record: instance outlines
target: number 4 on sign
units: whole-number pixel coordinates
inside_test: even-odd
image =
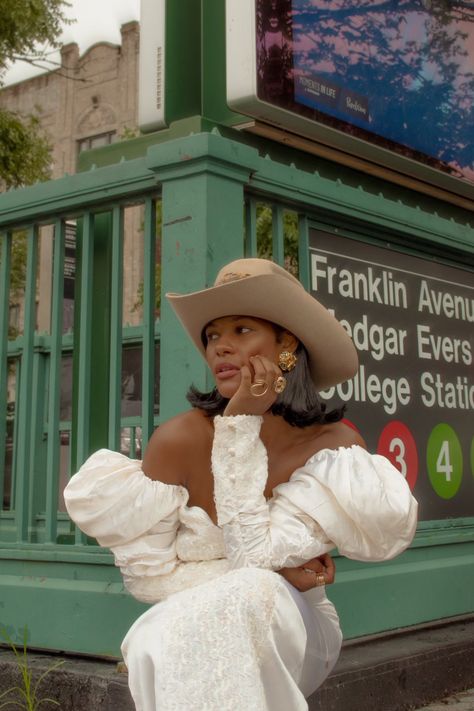
[[[442,443],[437,460],[436,465],[436,469],[438,474],[444,474],[446,478],[446,482],[451,482],[451,475],[453,470],[453,466],[451,465],[449,443],[446,439]]]

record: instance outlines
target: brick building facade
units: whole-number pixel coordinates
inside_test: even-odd
[[[77,156],[80,151],[107,144],[136,129],[137,116],[139,25],[136,21],[124,24],[121,28],[121,45],[117,46],[106,42],[93,45],[80,57],[77,43],[72,43],[62,47],[60,68],[3,88],[0,92],[0,107],[21,114],[36,113],[52,144],[52,178],[76,171]]]
[[[131,137],[137,133],[139,34],[139,23],[134,21],[121,26],[121,46],[106,42],[94,44],[81,57],[77,43],[66,44],[61,50],[61,66],[57,69],[5,87],[0,90],[0,108],[24,115],[35,114],[48,137],[52,149],[51,178],[76,173],[79,154],[83,151],[99,147]],[[143,280],[143,207],[132,205],[124,210],[124,251],[123,326],[138,326],[142,321],[140,294]],[[54,225],[42,225],[39,230],[39,255],[37,285],[37,332],[50,333],[53,247]],[[67,223],[66,258],[64,289],[63,331],[67,332],[73,329],[74,317],[75,242],[76,226],[74,216]],[[23,334],[23,289],[14,292],[10,289],[10,338]],[[70,416],[69,406],[72,395],[72,358],[65,356],[63,364],[63,383],[62,406],[67,420]],[[123,376],[125,391],[140,363],[138,350],[129,349],[124,351]],[[17,380],[14,358],[8,376],[8,400],[13,413],[17,396]],[[25,240],[25,233],[13,234],[14,252],[16,240]],[[133,394],[124,392],[124,398],[133,399]],[[67,467],[63,464],[61,477]]]
[[[23,115],[36,114],[52,146],[51,178],[56,178],[76,172],[78,157],[82,151],[100,147],[137,134],[139,34],[139,22],[133,21],[121,26],[121,46],[106,42],[94,44],[81,57],[77,43],[65,44],[61,50],[61,66],[57,69],[0,89],[0,108]],[[140,289],[143,271],[143,258],[140,236],[143,218],[141,209],[129,207],[125,216],[125,234],[124,325],[137,325],[140,321]],[[48,331],[49,323],[52,250],[52,225],[41,228],[38,285],[38,331]],[[17,332],[21,332],[23,319],[21,294],[11,295],[11,324]],[[67,303],[68,295],[65,291],[65,331],[72,327],[72,305]]]

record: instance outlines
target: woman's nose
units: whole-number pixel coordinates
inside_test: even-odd
[[[234,351],[234,346],[230,338],[224,336],[220,338],[216,346],[216,352],[220,355]]]

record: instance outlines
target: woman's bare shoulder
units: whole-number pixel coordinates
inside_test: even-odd
[[[317,439],[318,449],[337,449],[340,447],[344,447],[348,448],[354,445],[357,445],[365,449],[367,448],[366,443],[358,431],[344,423],[343,421],[326,425],[323,431]]]
[[[143,458],[142,467],[146,475],[153,479],[159,480],[165,483],[185,485],[190,464],[196,453],[212,431],[212,423],[203,413],[197,410],[191,410],[176,416],[165,422],[156,429],[150,439]]]

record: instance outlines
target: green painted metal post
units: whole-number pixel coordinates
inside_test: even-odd
[[[28,519],[30,526],[28,538],[29,542],[38,542],[44,538],[43,526],[39,523],[38,515],[43,515],[46,507],[45,492],[46,488],[47,452],[47,442],[44,432],[44,426],[46,414],[46,401],[45,397],[46,385],[46,357],[40,346],[35,344],[33,355],[32,384],[28,406],[31,412],[31,428],[29,433],[30,443],[29,447],[30,459],[27,471],[28,475],[29,508]],[[21,449],[22,443],[18,442]]]
[[[284,212],[281,205],[277,205],[272,207],[272,257],[275,262],[282,266],[284,265],[284,220],[283,222]]]
[[[108,439],[110,332],[110,306],[111,243],[112,222],[111,213],[92,214],[86,213],[83,220],[82,230],[78,229],[78,241],[80,245],[80,292],[76,301],[78,312],[74,336],[74,401],[78,400],[75,433],[75,467],[80,466],[92,451],[107,445]]]
[[[53,277],[52,294],[51,325],[51,349],[49,366],[47,445],[46,491],[46,508],[45,541],[49,543],[56,542],[57,528],[58,486],[59,472],[60,438],[59,424],[60,416],[60,386],[62,347],[63,306],[65,242],[65,223],[61,220],[56,221],[54,235]]]
[[[27,240],[27,255],[26,282],[24,307],[23,350],[21,361],[20,376],[20,405],[16,414],[18,425],[17,442],[19,442],[17,453],[17,469],[18,475],[16,483],[15,511],[16,523],[16,534],[18,542],[27,542],[29,535],[30,470],[31,452],[31,433],[34,425],[31,404],[31,396],[33,383],[34,335],[36,320],[36,285],[38,250],[38,231],[37,226],[32,226],[28,229]]]
[[[210,387],[206,366],[183,331],[167,302],[164,293],[199,290],[212,284],[218,270],[223,264],[244,254],[244,189],[257,156],[256,151],[223,138],[217,134],[200,134],[149,149],[147,164],[158,174],[162,184],[163,215],[162,250],[162,290],[161,333],[166,334],[161,343],[160,376],[160,421],[164,420],[186,409],[185,393],[191,382],[201,388]]]
[[[92,314],[93,245],[93,215],[89,212],[78,222],[76,240],[77,246],[76,257],[77,261],[76,282],[79,286],[79,290],[76,295],[75,310],[74,343],[74,372],[73,401],[75,408],[73,415],[75,426],[73,424],[73,449],[75,456],[74,467],[79,466],[89,454],[89,431],[91,387],[90,383],[91,371],[91,332],[90,325]]]
[[[246,230],[245,253],[245,257],[256,257],[258,252],[257,235],[257,204],[255,199],[249,198],[246,203]]]
[[[155,201],[152,197],[148,197],[145,202],[144,233],[144,258],[143,323],[142,362],[142,430],[143,444],[147,443],[153,432],[154,408],[155,348],[155,275],[156,253],[156,212]],[[135,442],[135,435],[132,440]]]
[[[121,412],[121,385],[122,351],[123,287],[123,238],[124,234],[123,209],[118,205],[113,208],[112,219],[112,247],[111,302],[110,335],[110,375],[109,398],[109,428],[108,447],[113,450],[120,450]]]
[[[8,363],[7,359],[8,347],[9,305],[11,249],[12,238],[11,233],[7,232],[2,235],[0,262],[0,511],[3,507],[3,501],[6,448],[7,422],[7,391]]]
[[[90,325],[92,341],[91,356],[92,370],[90,378],[91,392],[91,404],[89,426],[89,453],[106,445],[108,440],[109,377],[110,351],[110,318],[112,222],[112,214],[108,212],[94,215],[94,271],[92,295],[92,316]]]
[[[308,259],[309,249],[309,227],[307,215],[301,214],[298,217],[298,260],[299,278],[301,282],[308,291],[310,288],[310,260]]]

